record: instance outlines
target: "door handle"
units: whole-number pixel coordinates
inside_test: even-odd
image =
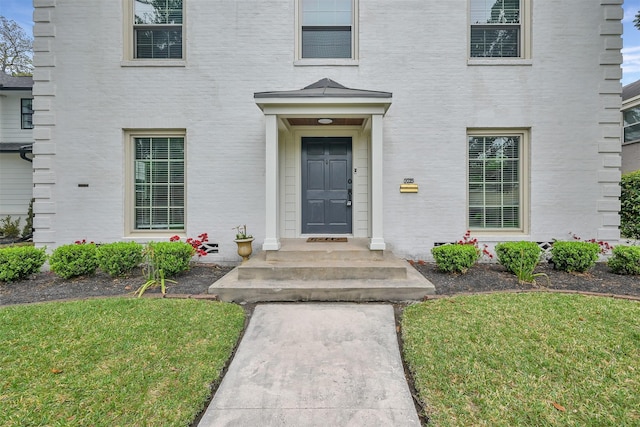
[[[350,189],[348,189],[348,198],[346,204],[347,207],[351,207],[352,205],[352,190]]]

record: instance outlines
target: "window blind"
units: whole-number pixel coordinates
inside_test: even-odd
[[[148,138],[135,138],[135,229],[166,229],[171,230],[184,228],[185,185],[184,162],[184,138],[180,137],[165,138],[161,137],[152,137]]]

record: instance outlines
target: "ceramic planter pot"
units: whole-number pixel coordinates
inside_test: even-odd
[[[252,238],[242,239],[235,239],[238,248],[237,251],[238,255],[242,257],[243,263],[247,261],[252,253],[252,243],[254,239],[252,236]]]

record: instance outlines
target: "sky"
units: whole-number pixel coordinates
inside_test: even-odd
[[[623,37],[623,62],[622,66],[623,70],[623,76],[622,81],[623,85],[628,84],[640,79],[640,31],[634,27],[633,22],[635,15],[640,9],[640,0],[624,0]],[[32,0],[0,0],[0,14],[6,18],[16,21],[19,25],[23,27],[28,34],[32,34]]]

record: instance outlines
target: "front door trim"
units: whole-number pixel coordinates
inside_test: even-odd
[[[301,141],[301,235],[352,235],[353,213],[353,185],[352,164],[353,138],[345,136],[338,137],[324,136],[302,136]]]

